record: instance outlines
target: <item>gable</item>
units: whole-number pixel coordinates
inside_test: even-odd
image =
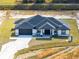
[[[44,24],[48,22],[48,23],[57,28],[58,26],[58,25],[52,22],[47,19],[41,22],[41,23],[36,26],[36,28],[39,28],[40,27]]]
[[[39,29],[55,29],[55,27],[51,24],[48,22],[46,22],[46,23],[39,27]]]

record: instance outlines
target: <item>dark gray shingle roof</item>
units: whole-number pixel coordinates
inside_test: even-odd
[[[45,17],[38,15],[36,15],[36,16],[28,18],[22,19],[18,20],[20,21],[15,22],[16,26],[15,28],[19,28],[28,29],[38,28],[37,29],[41,26],[47,22],[48,22],[57,29],[62,29],[69,30],[69,26],[68,28],[63,22],[56,19],[52,17]],[[51,26],[47,25],[49,24],[46,24],[45,27],[42,28],[49,28],[49,26],[51,29]]]
[[[28,21],[30,23],[34,26],[36,26],[36,25],[44,20],[45,20],[45,18],[39,15],[34,16],[33,18]]]
[[[33,29],[33,26],[30,24],[26,22],[22,23],[24,24],[20,24],[20,25],[15,27],[15,29],[19,28],[20,29]]]

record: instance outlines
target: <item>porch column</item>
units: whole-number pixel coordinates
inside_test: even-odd
[[[44,36],[45,31],[46,30],[42,29],[42,33]]]
[[[32,29],[32,35],[36,35],[37,31],[36,29]]]
[[[58,30],[58,36],[61,36],[61,30]]]
[[[19,29],[16,29],[15,31],[15,35],[19,35]]]
[[[43,35],[43,29],[41,29],[41,31],[40,35]]]

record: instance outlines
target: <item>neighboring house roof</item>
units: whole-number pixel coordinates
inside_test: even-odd
[[[51,28],[56,29],[64,29],[69,30],[69,28],[70,27],[66,26],[67,25],[63,23],[63,22],[56,19],[52,17],[46,17],[38,15],[34,16],[29,18],[21,19],[15,22],[16,26],[15,29],[19,28],[26,29],[34,29],[32,28],[40,29],[44,29],[42,28],[49,29],[53,29]]]

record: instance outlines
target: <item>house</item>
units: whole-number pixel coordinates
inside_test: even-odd
[[[19,20],[18,19],[15,23],[16,25],[14,29],[15,33],[15,36],[24,35],[30,35],[36,37],[46,37],[44,36],[52,37],[56,37],[54,36],[58,37],[56,36],[61,37],[69,37],[70,33],[70,28],[67,26],[69,25],[67,25],[63,22],[59,20],[52,17],[46,17],[39,15],[38,15],[31,17],[27,18],[23,18]]]

